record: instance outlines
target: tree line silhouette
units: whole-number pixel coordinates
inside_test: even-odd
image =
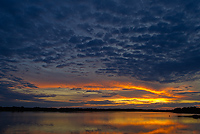
[[[20,106],[22,107],[18,107],[12,106],[14,107],[0,107],[0,111],[4,111],[21,112],[29,111],[36,112],[54,112],[85,112],[92,112],[115,111],[135,111],[152,112],[166,112],[183,113],[187,113],[200,114],[200,108],[194,107],[190,107],[176,108],[172,110],[167,110],[151,109],[132,109],[134,108],[128,109],[122,109],[118,108],[110,109],[91,108],[47,108],[39,107],[35,107],[29,108],[31,107],[26,107]]]

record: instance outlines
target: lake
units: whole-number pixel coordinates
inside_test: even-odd
[[[152,134],[200,134],[200,119],[195,119],[191,117],[178,117],[178,115],[184,116],[184,114],[178,114],[167,112],[80,112],[70,113],[48,112],[0,112],[0,134],[91,134]]]

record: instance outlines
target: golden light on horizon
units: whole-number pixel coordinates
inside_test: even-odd
[[[119,90],[126,89],[137,90],[141,90],[149,92],[160,95],[162,94],[169,95],[169,93],[168,93],[164,90],[160,90],[160,91],[153,89],[142,86],[143,85],[137,86],[133,86],[135,85],[129,82],[119,82],[113,81],[105,82],[105,81],[101,83],[81,83],[71,84],[67,84],[59,83],[61,84],[51,83],[36,83],[35,85],[39,87],[37,88],[81,88],[85,90]]]
[[[83,107],[108,106],[122,106],[126,105],[126,106],[134,104],[135,105],[142,105],[161,104],[174,103],[172,104],[185,103],[191,103],[200,102],[196,100],[190,100],[186,98],[184,94],[178,94],[171,92],[173,88],[160,89],[161,90],[149,88],[141,85],[137,85],[137,86],[132,83],[128,82],[123,82],[109,81],[111,82],[94,83],[90,83],[64,84],[48,83],[50,84],[40,83],[37,84],[38,88],[32,89],[29,88],[25,89],[21,88],[17,89],[13,89],[11,90],[20,93],[33,94],[37,96],[34,98],[41,99],[47,101],[62,103],[68,103],[75,104],[75,108],[77,106],[76,103],[77,103],[79,107]],[[140,92],[134,92],[138,90]],[[113,96],[112,93],[116,93]],[[191,90],[187,92],[192,92]],[[22,100],[25,102],[27,100]],[[92,104],[89,103],[92,102]]]
[[[121,103],[119,102],[123,103],[121,102],[128,104],[146,104],[161,103],[168,103],[172,101],[168,98],[120,98],[118,99],[111,99],[109,100],[113,101],[117,103]]]

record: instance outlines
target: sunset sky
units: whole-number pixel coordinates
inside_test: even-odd
[[[51,107],[84,107],[107,108],[148,108],[171,109],[177,107],[200,106],[200,0],[0,0],[0,106]]]

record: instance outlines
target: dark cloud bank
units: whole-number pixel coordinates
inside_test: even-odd
[[[12,0],[0,0],[0,7],[0,78],[13,79],[14,82],[22,82],[22,80],[16,79],[16,76],[11,76],[12,72],[18,71],[18,64],[28,60],[34,63],[41,63],[41,67],[54,67],[58,69],[68,68],[72,64],[78,66],[85,67],[88,63],[87,59],[96,59],[104,65],[95,67],[95,71],[96,75],[119,76],[125,76],[134,78],[145,81],[154,81],[162,83],[181,82],[199,79],[200,63],[200,26],[199,24],[200,0],[145,0],[141,1],[135,0],[91,0],[79,1],[81,0],[69,1],[61,0],[57,1],[53,1],[33,0],[35,1],[23,0],[18,1]],[[26,86],[36,87],[23,80]],[[75,63],[75,59],[82,60],[81,64]],[[1,92],[5,89],[5,84],[1,81],[2,85]],[[12,87],[9,82],[7,88]],[[1,93],[5,95],[8,93]]]

